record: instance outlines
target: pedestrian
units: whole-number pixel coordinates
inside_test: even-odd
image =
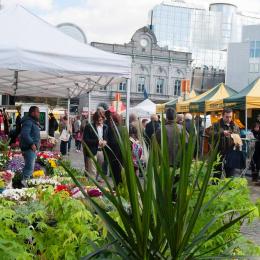
[[[3,117],[4,131],[5,135],[7,135],[8,137],[9,133],[9,128],[10,126],[9,121],[9,117],[8,113],[7,113],[5,108],[3,108]]]
[[[214,143],[216,143],[219,139],[219,142],[218,151],[221,157],[219,166],[216,166],[216,170],[215,177],[220,178],[222,173],[222,166],[224,166],[226,177],[231,177],[233,174],[233,169],[232,169],[225,164],[225,158],[234,148],[234,143],[233,139],[231,135],[234,134],[240,134],[240,131],[238,127],[237,127],[232,119],[233,117],[233,113],[232,109],[228,108],[224,108],[222,115],[222,118],[217,123],[213,124],[212,130],[213,130],[212,136],[214,139]]]
[[[79,114],[76,118],[76,119],[74,123],[74,127],[75,139],[76,151],[77,153],[80,152],[81,148],[82,135],[81,126],[81,122]]]
[[[54,137],[55,135],[55,131],[59,130],[58,129],[58,125],[59,126],[57,121],[56,118],[55,118],[53,113],[50,113],[49,116],[49,136]]]
[[[97,111],[93,116],[93,124],[89,124],[85,127],[83,135],[83,140],[86,145],[87,145],[88,149],[85,146],[83,150],[84,154],[85,166],[87,172],[92,175],[96,176],[96,180],[98,181],[102,181],[101,177],[100,179],[100,174],[96,168],[94,163],[91,157],[91,153],[94,156],[97,161],[98,165],[102,168],[104,161],[104,157],[103,148],[106,146],[107,142],[107,129],[108,127],[104,124],[104,120],[105,118],[103,114],[103,113]]]
[[[194,128],[192,124],[192,115],[190,113],[186,113],[184,117],[184,121],[185,127],[188,133],[191,134],[192,128],[194,131]]]
[[[22,173],[22,186],[26,187],[26,180],[30,179],[34,170],[34,168],[36,157],[36,152],[40,147],[40,126],[39,122],[40,114],[39,108],[36,106],[31,106],[29,110],[29,115],[22,118],[21,123],[22,125],[20,137],[20,147],[24,158],[24,162],[25,164]]]
[[[186,144],[188,143],[189,135],[188,133],[181,124],[177,124],[174,119],[175,118],[175,114],[174,109],[170,108],[168,108],[166,112],[166,121],[165,125],[166,133],[166,138],[168,146],[168,150],[169,166],[173,167],[174,166],[178,163],[177,161],[177,157],[178,151],[180,146],[181,136],[184,132],[186,140]],[[157,140],[160,146],[161,144],[161,129],[158,129],[156,133]]]
[[[119,137],[117,133],[121,131],[122,120],[121,116],[116,113],[112,113],[109,121],[108,122],[107,141],[107,145],[105,149],[108,157],[109,163],[111,170],[111,174],[113,177],[115,181],[116,186],[118,186],[122,181],[122,177],[121,173],[122,169],[122,155],[119,143]]]
[[[151,121],[148,123],[147,123],[145,131],[145,136],[147,145],[149,146],[151,142],[152,137],[157,131],[160,127],[160,125],[158,121],[158,116],[154,114],[154,115],[151,116]]]
[[[144,176],[142,175],[144,163],[143,156],[143,148],[138,136],[138,132],[137,128],[133,127],[132,128],[132,132],[131,130],[129,141],[130,139],[131,146],[132,156],[134,167],[135,172],[136,176]]]
[[[59,131],[60,129],[60,151],[63,156],[67,155],[68,152],[69,154],[69,141],[71,137],[72,131],[71,125],[69,124],[67,116],[64,116],[60,122]]]
[[[257,182],[259,180],[260,162],[260,125],[259,123],[255,123],[253,126],[252,132],[256,140],[255,144],[255,148],[253,156],[251,163],[252,176],[252,180],[253,182]]]
[[[3,124],[4,120],[3,122],[3,112],[1,108],[0,110],[0,135],[2,133],[2,129],[4,129]]]

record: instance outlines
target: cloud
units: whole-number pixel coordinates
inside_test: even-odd
[[[57,10],[46,15],[45,18],[53,24],[57,24],[63,22],[73,22],[82,28],[86,33],[89,42],[92,41],[101,41],[113,43],[122,43],[129,42],[134,32],[141,27],[148,24],[148,12],[152,7],[158,3],[158,0],[142,0],[138,1],[132,0],[88,0],[84,6],[67,8],[63,10]]]
[[[80,27],[85,31],[88,41],[88,42],[95,41],[114,43],[124,43],[129,42],[134,32],[141,27],[148,24],[148,13],[155,5],[160,4],[163,0],[83,0],[79,1],[65,0],[4,0],[3,4],[8,5],[19,2],[29,8],[40,10],[39,15],[54,25],[65,22],[70,22],[74,23]],[[260,10],[260,0],[250,0],[250,6],[247,1],[241,0],[222,0],[221,2],[229,2],[236,4],[240,9],[244,10],[255,11]],[[207,8],[212,0],[185,0],[188,2],[199,4]],[[63,1],[69,1],[65,6]],[[68,5],[72,2],[71,6]]]
[[[4,7],[8,7],[16,4],[20,4],[28,8],[38,9],[43,10],[51,10],[53,6],[53,1],[55,0],[2,0],[2,3]]]

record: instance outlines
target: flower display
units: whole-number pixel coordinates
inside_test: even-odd
[[[7,170],[7,171],[0,172],[0,187],[1,189],[6,188],[12,188],[12,180],[14,176],[14,173],[11,171]]]
[[[87,186],[86,188],[87,192],[90,197],[99,197],[103,195],[101,191],[97,187]]]
[[[42,170],[37,170],[33,172],[33,178],[38,178],[44,176],[44,171]]]
[[[39,152],[37,153],[37,157],[40,159],[45,159],[43,160],[50,159],[55,159],[57,160],[61,158],[61,156],[59,152],[43,151],[44,152]]]
[[[29,187],[44,186],[50,185],[55,186],[59,185],[60,184],[59,182],[55,180],[50,178],[45,178],[41,177],[36,179],[31,179],[27,180],[27,184]]]
[[[21,189],[7,189],[2,192],[2,194],[0,194],[0,199],[1,197],[3,198],[16,201],[20,201],[35,200],[36,198],[36,190],[33,188],[25,188]]]

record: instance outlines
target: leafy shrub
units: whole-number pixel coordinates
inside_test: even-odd
[[[179,148],[176,163],[173,167],[169,167],[168,146],[164,125],[161,131],[161,140],[160,144],[153,138],[147,166],[143,171],[144,179],[143,183],[135,174],[128,134],[124,128],[118,136],[118,140],[123,158],[122,171],[124,181],[121,187],[115,187],[115,194],[110,182],[93,156],[97,169],[101,174],[109,190],[108,191],[94,179],[91,179],[99,188],[116,209],[117,215],[107,212],[85,193],[80,184],[68,168],[64,167],[85,196],[86,201],[90,203],[107,227],[112,246],[107,245],[111,251],[125,259],[194,259],[205,257],[220,256],[224,254],[227,248],[232,248],[234,242],[240,235],[240,226],[244,219],[251,220],[256,213],[256,209],[249,200],[246,184],[242,180],[235,181],[231,179],[218,182],[218,186],[212,184],[213,169],[217,156],[217,144],[208,159],[198,164],[193,163],[194,150],[196,138],[191,134],[187,145],[184,132],[179,139]],[[244,193],[241,203],[235,204],[230,201],[240,192]],[[234,247],[233,251],[229,252],[229,256],[237,253]],[[99,249],[95,255],[99,255],[103,251]],[[124,199],[129,206],[125,206]],[[238,197],[233,201],[237,203]]]

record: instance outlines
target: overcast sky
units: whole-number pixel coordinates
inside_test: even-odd
[[[55,25],[64,22],[71,22],[76,24],[82,28],[85,32],[89,42],[93,41],[97,41],[113,43],[122,43],[129,42],[133,33],[139,28],[148,24],[148,11],[156,5],[161,3],[163,0],[2,0],[2,4],[7,7],[16,3],[20,3],[33,12]],[[236,4],[242,11],[249,11],[260,12],[260,0],[232,0],[228,1],[222,0],[221,2],[228,2]],[[199,3],[207,7],[210,2],[217,2],[217,0],[207,1],[209,0],[188,0],[185,2],[190,2]]]

